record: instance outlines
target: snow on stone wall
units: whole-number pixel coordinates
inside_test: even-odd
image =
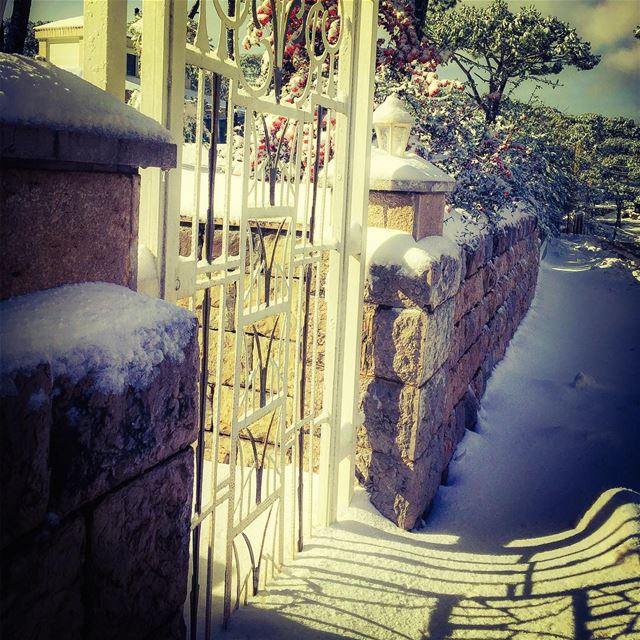
[[[171,134],[160,124],[119,101],[116,97],[101,90],[85,80],[50,63],[38,61],[23,56],[0,53],[0,123],[26,127],[54,129],[95,134],[118,138],[171,143]]]
[[[179,623],[187,589],[193,468],[193,444],[197,430],[197,321],[190,312],[111,283],[82,283],[19,296],[0,302],[0,486],[0,553],[4,588],[0,598],[3,632],[11,638],[31,637],[97,639],[147,636],[150,629],[162,636]]]
[[[0,339],[2,346],[0,374],[4,383],[16,370],[29,371],[44,363],[50,368],[54,379],[64,378],[74,384],[91,377],[93,389],[106,394],[121,393],[127,385],[141,390],[151,383],[155,368],[165,359],[182,362],[187,344],[193,339],[195,327],[192,315],[185,310],[152,298],[138,295],[127,288],[107,283],[82,283],[15,297],[1,303],[0,310]],[[2,385],[2,392],[9,391]]]
[[[535,218],[516,211],[509,215],[491,232],[479,225],[469,229],[459,212],[452,212],[445,227],[445,237],[430,237],[415,243],[410,234],[392,230],[369,229],[367,243],[367,276],[365,284],[365,315],[362,361],[362,406],[366,419],[358,434],[356,470],[377,510],[403,528],[411,529],[427,509],[445,475],[451,457],[466,428],[474,427],[478,402],[493,367],[504,355],[507,345],[529,307],[536,287],[539,259],[539,241]]]

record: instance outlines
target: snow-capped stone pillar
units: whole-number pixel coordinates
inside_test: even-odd
[[[370,176],[368,223],[370,227],[395,229],[411,233],[416,241],[428,236],[442,236],[446,193],[452,192],[456,181],[431,163],[412,153],[406,154],[402,157],[389,154],[379,148],[372,148]]]
[[[395,229],[411,233],[416,241],[428,236],[442,236],[443,229],[445,194],[453,190],[456,181],[431,163],[412,153],[405,153],[414,118],[406,110],[402,102],[395,94],[390,94],[374,112],[372,119],[376,134],[378,147],[371,150],[370,187],[368,222],[369,227]]]
[[[3,212],[0,227],[0,490],[0,627],[7,638],[102,640],[114,638],[184,638],[182,613],[187,590],[194,457],[192,446],[197,433],[198,324],[194,315],[169,303],[136,293],[139,167],[175,167],[176,147],[165,128],[86,81],[47,63],[0,54],[0,206]]]
[[[140,167],[175,167],[176,146],[166,128],[86,81],[50,64],[21,57],[0,54],[0,156],[0,201],[2,205],[2,224],[0,228],[0,253],[3,257],[3,268],[0,275],[0,299],[70,283],[100,281],[136,288]]]
[[[189,311],[113,284],[84,282],[0,300],[0,464],[0,569],[4,578],[0,596],[0,626],[7,638],[77,638],[81,640],[105,640],[109,638],[179,638],[169,632],[180,620],[187,589],[191,504],[193,481],[193,444],[197,425],[197,321]]]

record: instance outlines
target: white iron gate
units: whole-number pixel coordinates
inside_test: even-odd
[[[220,620],[225,625],[233,609],[257,591],[281,564],[300,550],[313,527],[334,521],[339,504],[351,498],[362,312],[362,230],[366,220],[372,89],[378,1],[230,0],[202,0],[194,6],[184,0],[146,0],[143,4],[142,67],[142,109],[169,127],[177,140],[187,140],[178,155],[178,169],[165,174],[147,169],[143,181],[140,238],[158,257],[163,297],[191,307],[199,316],[201,328],[200,415],[193,511],[190,597],[187,605],[191,637],[209,637]],[[242,43],[247,36],[260,56],[247,56]]]

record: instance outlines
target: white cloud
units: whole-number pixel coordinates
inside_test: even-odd
[[[609,67],[625,73],[633,73],[640,74],[640,44],[633,43],[630,47],[621,48],[613,52],[604,55],[602,63]]]
[[[631,37],[634,28],[640,21],[640,3],[636,0],[605,0],[597,5],[588,7],[583,6],[577,9],[574,21],[580,35],[591,42],[594,47],[599,47],[614,44]],[[565,5],[575,3],[560,3]]]

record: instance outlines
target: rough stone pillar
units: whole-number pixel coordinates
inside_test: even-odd
[[[186,597],[193,469],[193,451],[197,422],[197,321],[188,311],[109,283],[83,283],[32,293],[0,302],[0,424],[0,477],[3,489],[0,495],[0,626],[8,638],[24,638],[97,640],[156,637],[174,624]]]
[[[3,261],[0,282],[0,613],[2,637],[81,640],[184,639],[183,605],[187,594],[194,443],[197,427],[198,324],[192,313],[168,303],[135,293],[136,275],[139,166],[175,167],[176,148],[165,128],[78,77],[46,63],[0,54],[0,208],[0,255]]]
[[[443,232],[445,194],[453,190],[456,181],[429,162],[413,154],[408,154],[403,157],[391,156],[376,148],[372,149],[368,223],[370,227],[395,229],[408,232],[417,240],[430,236],[441,236]]]
[[[447,375],[446,367],[454,326],[454,297],[460,287],[461,265],[459,249],[453,242],[439,238],[435,240],[448,250],[437,257],[427,238],[411,247],[421,255],[423,267],[417,272],[407,273],[398,265],[369,263],[367,272],[361,370],[361,399],[364,423],[358,430],[356,465],[358,478],[367,488],[372,504],[385,516],[402,528],[411,529],[420,518],[438,488],[446,464],[443,459],[445,435],[441,427],[445,418]]]
[[[2,205],[2,223],[0,227],[0,253],[3,263],[0,275],[0,299],[74,282],[93,281],[110,282],[136,289],[139,186],[138,167],[158,166],[168,168],[176,165],[176,145],[163,127],[78,77],[50,64],[22,58],[5,57],[0,62],[0,78],[3,94],[0,104],[0,201]],[[41,110],[44,98],[58,108]]]

